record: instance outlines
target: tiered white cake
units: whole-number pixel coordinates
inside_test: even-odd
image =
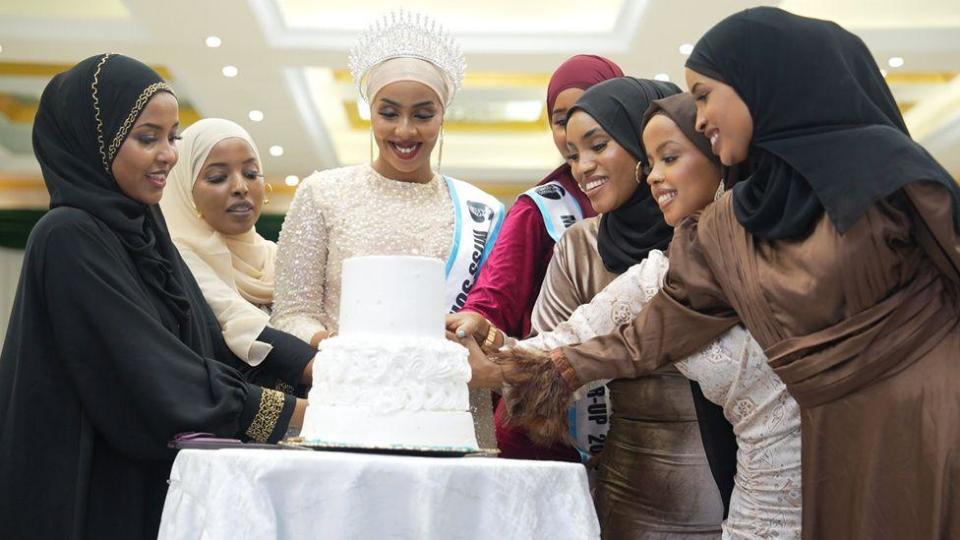
[[[345,259],[343,263],[339,335],[323,341],[314,362],[313,385],[301,435],[308,440],[350,446],[397,446],[478,448],[472,415],[469,411],[468,383],[471,375],[466,348],[445,339],[444,269],[440,259],[408,256],[369,256]]]

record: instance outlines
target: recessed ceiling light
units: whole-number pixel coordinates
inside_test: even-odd
[[[251,110],[248,114],[249,120],[256,122],[260,122],[264,119],[264,115],[262,111],[258,110]]]
[[[888,61],[888,65],[893,68],[897,68],[904,65],[904,58],[895,56],[894,57],[890,57]]]
[[[206,46],[212,48],[216,48],[220,47],[222,43],[221,39],[217,36],[208,36],[205,41]]]
[[[239,71],[237,67],[232,65],[227,65],[222,68],[222,73],[225,77],[232,78],[237,76]]]
[[[690,55],[692,52],[694,47],[693,45],[688,43],[683,43],[685,44],[680,45],[679,50],[680,53],[684,55]]]
[[[0,53],[2,53],[3,48],[1,44],[0,47]]]
[[[654,76],[654,80],[667,82],[671,80],[670,79],[669,75],[665,73],[659,73]]]
[[[287,186],[289,186],[293,187],[298,185],[300,181],[299,177],[295,175],[288,175],[290,176],[286,176],[284,181]]]
[[[284,152],[283,146],[275,145],[269,148],[269,152],[272,156],[277,157],[282,156]]]
[[[884,69],[880,69],[880,72],[883,77],[886,78],[888,74],[887,70]]]

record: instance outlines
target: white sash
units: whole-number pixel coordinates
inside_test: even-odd
[[[583,214],[581,206],[574,196],[557,181],[553,181],[531,188],[520,196],[528,196],[537,206],[543,218],[548,233],[554,241],[558,242],[566,229],[583,219]]]
[[[451,313],[459,311],[465,303],[469,292],[476,281],[480,271],[495,243],[505,216],[505,206],[494,197],[468,183],[445,176],[455,211],[454,237],[451,252],[446,264],[446,292],[447,304]]]
[[[572,404],[568,412],[570,433],[585,462],[591,456],[597,455],[603,450],[609,426],[609,420],[612,412],[608,398],[609,391],[605,383],[608,381],[596,381],[584,386],[585,396]]]
[[[570,432],[584,460],[600,453],[603,449],[609,426],[610,406],[608,399],[608,390],[603,381],[598,381],[586,386],[586,396],[574,402],[568,411]],[[542,216],[548,233],[555,242],[559,242],[560,238],[569,227],[583,219],[582,208],[574,196],[557,181],[551,181],[531,189],[523,194],[531,198],[537,206]]]

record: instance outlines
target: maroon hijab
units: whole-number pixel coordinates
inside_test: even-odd
[[[562,63],[552,75],[548,85],[546,102],[548,120],[552,115],[552,111],[559,93],[571,88],[586,90],[594,85],[607,80],[624,76],[623,72],[617,64],[608,59],[594,55],[581,54],[573,56]],[[537,185],[541,185],[553,181],[564,179],[575,182],[568,164],[565,163],[544,177]],[[594,215],[590,209],[584,209],[586,214]]]
[[[599,56],[591,55],[575,55],[561,64],[553,74],[548,85],[547,94],[547,114],[550,116],[558,95],[565,90],[572,88],[585,90],[596,84],[610,79],[624,76],[623,72],[619,66],[610,60]]]

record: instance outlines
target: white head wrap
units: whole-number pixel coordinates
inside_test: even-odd
[[[237,124],[228,120],[211,118],[198,121],[183,131],[178,147],[180,158],[168,176],[168,183],[160,203],[171,237],[200,286],[205,297],[220,323],[228,347],[239,357],[253,366],[261,362],[272,349],[270,345],[256,340],[269,320],[269,315],[256,306],[272,306],[274,289],[274,264],[276,245],[260,236],[254,228],[238,235],[227,236],[213,229],[197,212],[193,196],[193,187],[212,149],[224,139],[238,138],[247,142],[259,162],[260,158],[256,145],[247,131]]]
[[[365,94],[371,102],[383,87],[394,82],[405,81],[412,81],[421,83],[430,88],[438,96],[441,105],[446,106],[453,90],[446,82],[441,72],[431,63],[417,58],[407,57],[400,57],[387,60],[371,68],[365,78]]]

